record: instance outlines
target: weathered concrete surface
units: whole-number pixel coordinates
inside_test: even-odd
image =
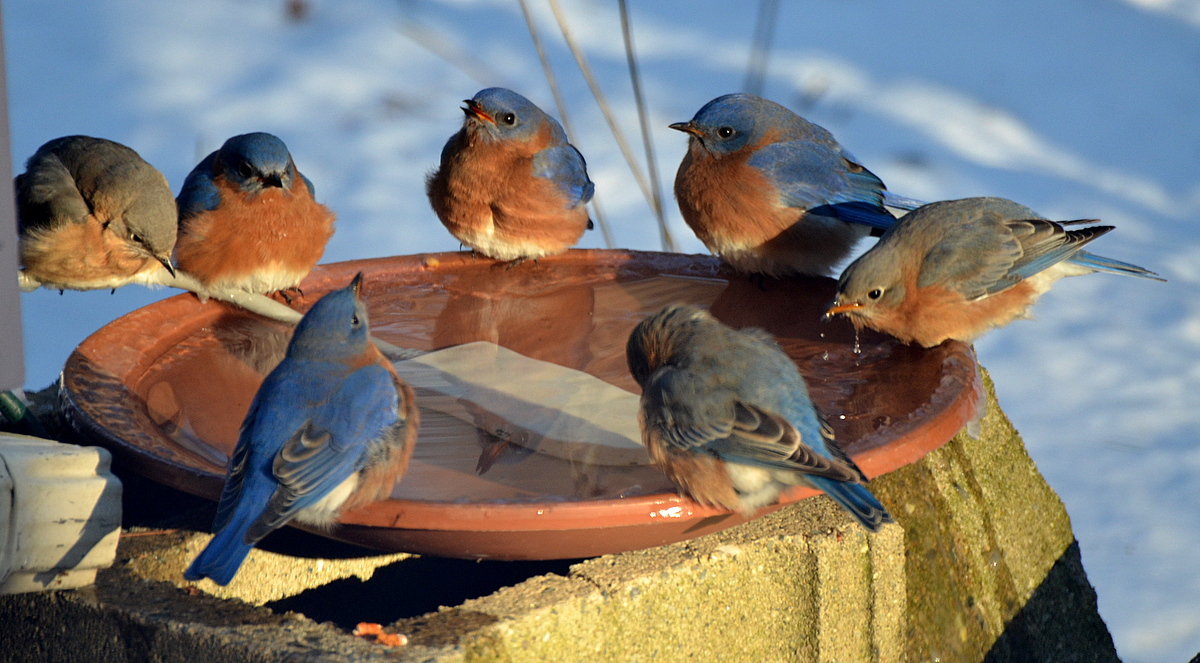
[[[916,463],[873,481],[871,487],[905,530],[905,562],[908,585],[908,660],[977,661],[985,659],[999,661],[1118,661],[1111,638],[1096,610],[1095,592],[1086,580],[1065,508],[1038,472],[1018,434],[995,401],[993,385],[985,373],[989,413],[982,419],[980,439],[974,440],[961,431],[950,443]],[[1026,628],[1025,636],[1005,632],[1020,612],[1022,617],[1012,628]],[[1006,657],[1002,651],[1020,651],[1030,656]],[[1030,618],[1045,626],[1029,631]],[[1062,651],[1074,652],[1073,657],[1060,657]],[[1041,587],[1037,602],[1029,604]],[[989,654],[1000,639],[999,650]]]
[[[487,661],[1117,661],[1111,639],[1098,614],[1062,504],[1040,477],[1017,436],[996,405],[988,383],[989,409],[978,441],[961,435],[922,461],[871,483],[899,523],[868,536],[827,498],[810,499],[743,526],[684,543],[587,560],[557,574],[538,575],[516,585],[392,624],[389,629],[409,635],[409,646],[390,649],[346,635],[346,629],[203,594],[206,587],[183,583],[179,574],[207,536],[190,532],[141,532],[123,539],[117,567],[101,573],[94,590],[8,597],[0,602],[0,650],[15,660],[193,660],[199,648],[213,661],[308,660]],[[260,553],[238,576],[247,588],[272,587],[266,594],[232,585],[228,590],[255,603],[292,594],[323,596],[324,573],[376,595],[399,592],[428,568],[420,558],[328,560],[324,561]]]
[[[407,553],[338,559],[306,559],[255,548],[251,551],[238,573],[228,586],[223,587],[206,578],[193,584],[199,591],[221,598],[235,598],[252,605],[259,606],[284,599],[338,580],[354,577],[364,582],[370,581],[377,569],[413,557]],[[209,534],[184,531],[161,533],[156,530],[141,530],[126,533],[128,537],[140,535],[155,536],[151,551],[142,552],[131,546],[126,546],[126,567],[134,576],[142,579],[181,583],[183,571],[213,537]]]

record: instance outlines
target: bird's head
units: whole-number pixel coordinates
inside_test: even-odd
[[[158,261],[173,277],[176,273],[171,257],[177,238],[177,214],[175,201],[165,177],[146,163],[145,167],[131,173],[130,177],[135,178],[136,194],[129,197],[124,209],[116,210],[106,224],[106,230],[123,240],[133,252]]]
[[[690,121],[671,124],[671,128],[687,133],[706,150],[715,156],[722,156],[756,144],[771,130],[775,130],[781,138],[788,137],[790,131],[797,120],[805,122],[783,106],[754,95],[743,93],[720,96],[705,104]]]
[[[236,184],[243,192],[253,195],[274,188],[290,191],[296,178],[301,178],[311,194],[316,195],[310,180],[299,173],[285,144],[277,137],[269,133],[257,132],[235,136],[227,140],[217,152],[214,165],[214,174],[221,174],[229,181]]]
[[[894,244],[881,242],[848,266],[839,279],[836,297],[823,316],[826,320],[837,314],[847,315],[856,327],[864,325],[871,326],[870,321],[886,316],[900,305],[906,295],[902,257]]]
[[[360,271],[347,287],[331,292],[318,300],[299,322],[288,348],[288,356],[307,359],[334,360],[355,357],[365,352],[370,341],[367,308],[360,295],[364,275]]]
[[[565,134],[556,121],[523,96],[505,88],[494,87],[481,90],[472,99],[464,100],[465,126],[470,132],[490,140],[502,140],[525,141],[534,137],[545,123],[549,122],[558,142],[566,142]]]
[[[635,327],[628,340],[626,350],[628,367],[635,381],[643,387],[655,371],[664,365],[672,362],[682,343],[692,336],[705,321],[712,319],[710,313],[691,305],[676,304],[667,307],[645,319]]]

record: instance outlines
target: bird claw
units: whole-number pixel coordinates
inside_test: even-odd
[[[293,293],[296,299],[303,298],[304,294],[303,290],[298,287],[292,287],[279,290],[278,293],[280,297],[282,297],[286,304],[290,306],[293,302]]]

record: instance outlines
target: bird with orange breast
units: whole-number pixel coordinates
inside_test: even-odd
[[[873,232],[878,235],[896,221],[883,205],[911,209],[917,202],[887,192],[883,182],[841,146],[827,130],[804,119],[779,104],[754,95],[741,93],[719,96],[703,106],[690,121],[673,124],[669,127],[689,134],[688,149],[676,173],[675,194],[683,218],[707,248],[741,272],[779,277],[794,274],[824,276],[849,254],[859,239]]]
[[[442,150],[440,167],[427,178],[427,194],[435,213],[455,238],[475,251],[500,261],[518,262],[564,252],[578,242],[584,231],[593,227],[585,206],[594,194],[594,185],[587,176],[586,163],[578,150],[569,143],[561,125],[526,98],[506,88],[486,88],[465,102],[463,128],[449,139]]]
[[[76,135],[57,138],[42,145],[28,161],[25,172],[14,179],[15,187],[23,289],[49,288],[83,290],[116,288],[131,283],[154,283],[176,274],[170,258],[176,239],[175,207],[166,178],[127,146],[106,139]]]
[[[867,326],[907,342],[931,348],[950,338],[969,343],[984,333],[1026,316],[1037,299],[1062,277],[1105,272],[1163,281],[1154,273],[1132,264],[1084,252],[1083,247],[1114,228],[1098,225],[1074,228],[1095,220],[1049,221],[1024,206],[1002,198],[971,198],[926,204],[902,218],[873,247],[850,265],[840,277],[836,298],[825,316],[845,314],[856,327]]]
[[[334,230],[334,213],[315,201],[312,182],[299,172],[285,144],[272,134],[258,132],[234,136],[200,162],[188,176],[177,199],[179,235],[175,251],[176,265],[210,290],[237,290],[260,294],[279,292],[290,302],[289,292],[299,292],[299,284],[319,261]]]

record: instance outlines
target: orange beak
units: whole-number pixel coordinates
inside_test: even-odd
[[[690,122],[682,122],[669,125],[670,128],[690,134],[699,138],[701,135],[700,129],[698,128]]]
[[[483,109],[481,105],[474,101],[475,100],[464,100],[466,107],[462,109],[469,117],[473,117],[482,120],[495,124],[495,119]]]
[[[839,300],[835,300],[823,315],[823,319],[827,320],[838,314],[846,314],[859,309],[863,308],[863,304],[856,302],[851,302],[843,304]]]

